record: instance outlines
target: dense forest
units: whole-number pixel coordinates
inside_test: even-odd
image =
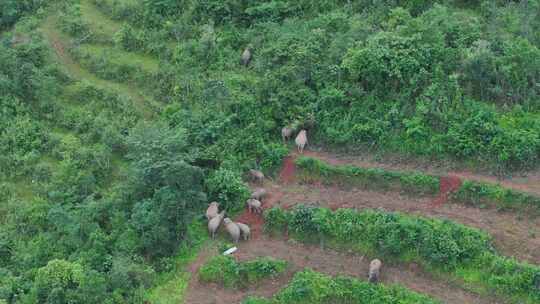
[[[297,0],[1,0],[0,5],[0,303],[143,303],[163,275],[174,270],[177,258],[205,237],[197,226],[209,200],[218,200],[230,213],[241,208],[249,195],[244,172],[255,167],[272,176],[290,150],[280,139],[283,125],[308,130],[310,141],[331,150],[368,151],[430,162],[448,162],[505,175],[537,168],[540,158],[540,0],[439,0],[327,0],[319,1]],[[241,54],[248,48],[253,60],[242,65]]]

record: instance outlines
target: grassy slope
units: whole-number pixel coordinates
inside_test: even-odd
[[[85,80],[98,87],[107,90],[129,97],[133,102],[135,108],[147,119],[151,119],[154,115],[151,104],[153,101],[142,93],[130,85],[104,80],[99,78],[82,67],[69,56],[67,49],[69,46],[69,37],[62,33],[56,27],[58,16],[52,15],[45,20],[40,29],[53,50],[54,50],[58,61],[66,70],[70,76],[78,80]]]
[[[85,24],[89,26],[92,31],[100,36],[112,38],[115,33],[120,29],[122,25],[118,22],[111,20],[106,16],[101,13],[94,5],[87,0],[83,0],[81,3],[81,8],[82,18]]]
[[[88,81],[92,84],[100,88],[113,91],[121,95],[127,96],[134,101],[134,107],[142,113],[146,119],[152,119],[154,115],[152,108],[148,103],[155,103],[142,92],[130,85],[101,79],[84,68],[72,58],[65,49],[69,37],[56,28],[57,16],[53,15],[47,18],[42,27],[43,32],[53,48],[61,65],[65,67],[69,74],[76,79]],[[146,298],[152,303],[162,304],[177,303],[183,303],[183,299],[191,274],[185,270],[186,266],[196,258],[198,250],[207,239],[205,226],[199,222],[190,225],[190,232],[197,241],[193,246],[181,248],[178,255],[174,259],[174,268],[167,272],[160,274],[156,286],[147,292]],[[89,25],[91,30],[107,40],[112,41],[113,34],[121,28],[121,23],[110,19],[104,15],[88,0],[81,0],[82,19]],[[107,45],[91,45],[87,44],[80,47],[91,53],[98,54],[102,52],[112,52],[119,64],[126,64],[135,65],[146,71],[153,73],[157,71],[159,66],[158,61],[152,57],[119,50]],[[126,166],[125,160],[115,157],[112,162],[115,167],[122,168]],[[120,170],[114,170],[112,179],[120,178]]]

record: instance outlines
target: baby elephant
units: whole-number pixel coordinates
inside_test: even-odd
[[[265,178],[264,174],[260,171],[258,170],[250,169],[249,172],[250,175],[253,180],[261,184],[264,182],[264,178]]]
[[[215,238],[215,234],[221,223],[225,215],[225,211],[223,211],[211,219],[210,220],[208,223],[208,229],[213,239]]]
[[[208,209],[207,207],[206,216],[209,221],[210,220],[218,215],[219,209],[219,203],[214,201],[210,203]]]
[[[247,202],[248,211],[251,213],[262,213],[262,204],[259,200],[255,199],[248,199]]]
[[[238,242],[240,238],[240,230],[239,226],[235,223],[229,218],[225,218],[224,220],[224,224],[226,229],[235,243],[239,243]]]
[[[308,141],[307,138],[307,131],[305,130],[301,130],[297,136],[295,140],[295,142],[297,146],[299,152],[302,153]]]
[[[252,193],[251,198],[254,199],[261,201],[260,200],[267,195],[267,191],[263,188],[258,188],[253,192]]]
[[[250,237],[250,230],[249,226],[243,223],[237,222],[236,223],[236,224],[239,228],[244,240],[247,241]]]
[[[284,142],[288,141],[291,138],[294,131],[292,128],[288,127],[283,127],[281,131],[282,138]]]
[[[375,259],[370,262],[369,271],[369,279],[368,277],[369,282],[373,283],[378,282],[380,275],[380,271],[382,264],[382,263],[379,259]]]

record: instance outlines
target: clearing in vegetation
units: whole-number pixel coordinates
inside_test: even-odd
[[[365,208],[383,208],[390,211],[399,211],[436,218],[455,220],[464,224],[484,229],[494,237],[495,247],[507,255],[536,264],[540,263],[539,249],[540,241],[529,228],[539,226],[538,217],[521,220],[517,215],[510,212],[500,212],[494,209],[481,209],[462,205],[448,204],[434,207],[429,198],[416,198],[401,195],[393,191],[377,192],[348,187],[324,186],[320,184],[302,185],[294,182],[296,176],[290,176],[292,163],[294,168],[294,157],[289,162],[285,162],[280,175],[287,177],[287,183],[282,180],[280,184],[266,183],[265,187],[269,190],[270,196],[264,203],[264,207],[278,206],[289,208],[297,204],[305,204],[320,207],[364,209]],[[369,259],[363,256],[349,257],[332,257],[337,260],[328,268],[323,268],[330,258],[332,250],[328,250],[329,242],[323,249],[296,245],[258,234],[254,240],[240,246],[236,256],[241,259],[265,254],[278,258],[283,258],[293,264],[308,266],[330,274],[349,274],[357,277],[363,273],[354,270],[363,268],[366,275]],[[459,276],[444,283],[445,275],[436,271],[433,275],[421,271],[422,267],[413,262],[410,270],[395,270],[404,276],[399,278],[393,278],[390,282],[402,284],[417,291],[429,294],[448,303],[497,303],[499,300],[490,299],[485,289],[478,284],[474,275],[465,270],[458,270]],[[218,289],[211,298],[218,303],[224,303],[228,300],[238,301],[246,294],[267,296],[276,293],[273,286],[270,293],[262,288],[250,289],[244,293],[223,292]],[[187,298],[193,301],[202,295],[196,290],[207,288],[192,281],[191,286],[188,290]],[[251,221],[248,217],[241,215],[242,220],[256,228],[261,224],[259,220]],[[413,283],[421,278],[429,282],[423,289]],[[345,265],[344,261],[355,260],[361,259],[358,266]],[[328,221],[337,227],[344,223],[343,219]],[[390,258],[384,266],[396,267]],[[286,227],[287,223],[277,222],[279,229]],[[445,246],[441,252],[452,255]],[[534,292],[530,276],[527,282]],[[314,228],[315,234],[321,233],[319,228]],[[534,281],[535,271],[529,273]],[[522,297],[524,291],[516,291]],[[490,246],[486,244],[486,248],[490,253]],[[448,285],[456,287],[448,290]],[[205,299],[212,303],[208,297],[201,297]],[[411,277],[420,277],[412,281]],[[305,215],[297,218],[306,219]],[[359,233],[350,232],[351,236]],[[433,237],[440,234],[433,232]],[[301,261],[305,255],[306,261]],[[485,281],[489,281],[489,274]],[[222,296],[225,300],[218,300]],[[396,250],[401,253],[406,251]],[[479,239],[474,237],[470,240]],[[440,286],[440,290],[435,286]]]

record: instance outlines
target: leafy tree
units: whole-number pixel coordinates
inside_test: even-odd
[[[142,251],[147,255],[156,256],[170,255],[178,246],[179,242],[183,239],[187,224],[196,212],[201,212],[206,201],[206,197],[203,191],[203,173],[201,169],[190,164],[194,158],[193,152],[187,144],[185,131],[179,128],[173,129],[163,124],[150,125],[140,124],[135,128],[127,140],[128,146],[128,152],[127,157],[133,161],[131,187],[134,191],[130,194],[135,202],[130,221],[131,225],[138,235],[140,239]]]

